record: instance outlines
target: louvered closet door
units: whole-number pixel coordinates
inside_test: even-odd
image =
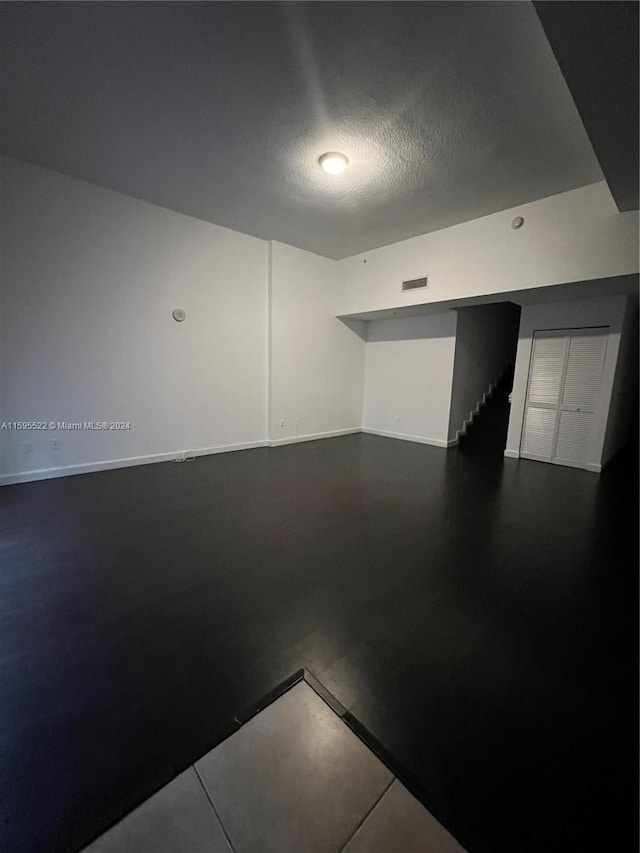
[[[554,461],[560,464],[582,467],[587,463],[602,375],[608,335],[608,329],[584,329],[572,331],[569,341],[568,355],[560,407]]]
[[[523,434],[521,445],[521,457],[551,462],[554,454],[556,429],[569,341],[567,331],[535,332],[533,342]]]
[[[589,460],[589,451],[604,362],[609,328],[559,330],[535,332],[533,344],[521,448],[521,457],[579,467],[584,467]]]

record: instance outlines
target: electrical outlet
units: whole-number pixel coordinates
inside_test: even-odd
[[[285,423],[284,419],[281,419],[280,422],[280,427],[284,429]]]
[[[295,435],[298,436],[299,434],[299,429],[300,423],[298,418],[296,418],[295,421]]]
[[[54,451],[58,451],[60,448],[60,444],[59,439],[51,439],[51,449]]]

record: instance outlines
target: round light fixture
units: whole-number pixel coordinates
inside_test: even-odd
[[[319,163],[325,172],[332,175],[337,175],[343,172],[348,164],[348,160],[346,156],[337,152],[328,152],[319,157]]]

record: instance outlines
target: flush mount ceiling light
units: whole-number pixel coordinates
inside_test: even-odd
[[[328,152],[319,157],[319,163],[325,172],[332,175],[337,175],[343,172],[348,164],[348,160],[346,156],[337,152]]]

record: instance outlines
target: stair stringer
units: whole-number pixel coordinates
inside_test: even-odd
[[[456,431],[456,435],[454,439],[449,442],[449,446],[454,446],[458,444],[462,436],[466,435],[467,431],[490,398],[495,392],[499,384],[507,375],[513,366],[507,365],[500,373],[489,386],[488,390],[484,392],[481,399],[477,402],[475,407],[471,410],[468,418],[463,423],[462,427]]]

